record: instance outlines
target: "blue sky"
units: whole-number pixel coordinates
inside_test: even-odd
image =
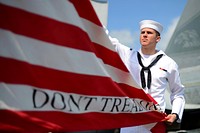
[[[164,28],[162,34],[162,38],[158,45],[157,44],[158,49],[164,50],[168,41],[171,36],[178,21],[183,11],[186,4],[187,4],[187,0],[108,0],[108,17],[107,28],[109,31],[111,36],[116,38],[125,45],[129,46],[135,49],[139,49],[140,46],[139,41],[139,26],[138,24],[141,20],[146,19],[151,19],[155,20],[159,22],[163,25]]]

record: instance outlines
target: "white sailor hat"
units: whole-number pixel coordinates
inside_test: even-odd
[[[161,34],[162,30],[163,30],[163,26],[158,22],[151,20],[143,20],[139,23],[140,27],[140,30],[144,28],[151,28],[157,31]]]

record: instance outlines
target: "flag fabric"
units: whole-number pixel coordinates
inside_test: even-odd
[[[50,0],[46,1],[42,0],[26,1],[28,0],[0,0],[0,97],[0,131],[33,132],[45,132],[49,131],[56,132],[95,130],[107,129],[138,125],[161,121],[164,117],[157,109],[155,101],[150,97],[139,87],[130,74],[115,51],[99,20],[94,11],[90,1],[86,0],[58,0],[60,1]]]

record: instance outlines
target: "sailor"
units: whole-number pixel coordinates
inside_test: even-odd
[[[162,25],[156,21],[150,20],[144,20],[139,23],[140,29],[140,40],[141,48],[137,51],[130,48],[126,46],[121,44],[116,38],[109,37],[116,50],[124,63],[137,83],[143,88],[145,92],[151,95],[157,102],[161,106],[161,111],[165,112],[166,105],[164,96],[166,89],[168,85],[171,93],[170,96],[172,107],[171,113],[166,116],[165,123],[156,123],[139,126],[121,128],[121,133],[136,133],[134,132],[141,133],[147,133],[154,132],[158,126],[157,124],[164,128],[159,128],[159,133],[165,133],[166,131],[165,126],[166,122],[169,126],[176,121],[180,123],[181,121],[185,103],[184,94],[184,87],[181,82],[179,73],[178,66],[174,60],[168,56],[161,50],[156,49],[156,44],[160,41],[161,37],[161,33],[163,29]]]

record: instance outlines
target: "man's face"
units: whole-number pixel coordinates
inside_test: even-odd
[[[157,36],[156,31],[154,29],[148,28],[144,28],[141,30],[140,37],[140,42],[143,48],[144,47],[155,47],[157,43],[160,39],[160,36]]]

